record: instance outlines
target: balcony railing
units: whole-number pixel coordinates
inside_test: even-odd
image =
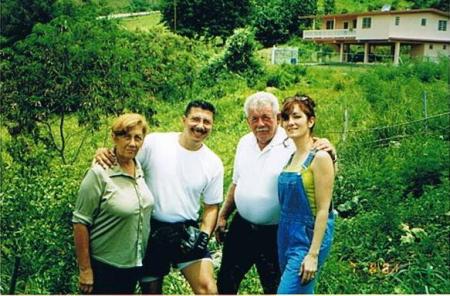
[[[354,29],[338,29],[334,30],[309,30],[303,31],[303,39],[320,39],[339,38],[355,38],[356,36],[356,30]]]

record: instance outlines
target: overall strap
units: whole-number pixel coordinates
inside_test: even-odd
[[[288,161],[284,167],[284,169],[290,165],[295,154],[295,153],[296,152],[292,153]]]
[[[315,156],[318,151],[316,148],[314,148],[310,150],[307,157],[301,166],[302,171],[306,170],[311,164]]]
[[[319,150],[315,148],[314,148],[310,150],[308,155],[306,159],[302,165],[302,171],[306,170],[311,164],[316,154]],[[334,207],[334,204],[332,199],[330,205],[329,209],[329,213],[331,213],[333,211]]]

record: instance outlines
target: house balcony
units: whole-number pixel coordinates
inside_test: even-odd
[[[303,39],[309,40],[326,39],[355,39],[356,37],[356,30],[354,29],[338,29],[334,30],[307,30],[303,31]]]

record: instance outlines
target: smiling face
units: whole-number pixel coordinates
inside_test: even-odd
[[[211,111],[196,107],[192,107],[186,116],[183,117],[183,121],[184,129],[183,133],[187,138],[189,140],[193,142],[200,143],[209,135],[212,129],[213,123],[213,118],[214,114]]]
[[[252,131],[257,139],[259,145],[261,149],[265,147],[271,141],[274,136],[276,132],[278,122],[277,117],[274,113],[270,104],[262,106],[251,108],[249,110],[247,121]]]
[[[115,146],[115,152],[117,157],[128,160],[134,158],[141,147],[143,143],[144,137],[144,133],[142,125],[136,125],[127,131],[123,131],[117,132],[112,135]]]
[[[282,120],[282,126],[285,130],[288,137],[294,139],[311,135],[311,129],[314,125],[315,121],[315,117],[311,116],[309,117],[303,112],[298,104],[294,104],[292,110],[289,114],[284,114]]]

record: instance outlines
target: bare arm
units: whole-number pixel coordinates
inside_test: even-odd
[[[207,205],[209,204],[204,204],[204,211],[202,217],[202,222],[200,228],[200,230],[206,233],[207,233],[210,237],[213,232],[215,228],[217,220],[217,218],[219,210],[219,205],[217,204]]]
[[[116,157],[114,153],[113,149],[102,148],[98,148],[96,151],[94,158],[94,163],[97,163],[101,165],[105,169],[113,166],[116,162]]]
[[[302,276],[302,282],[306,282],[312,279],[317,269],[319,252],[326,229],[332,195],[334,179],[334,172],[333,163],[330,156],[326,153],[318,151],[311,167],[313,171],[315,192],[316,209],[317,208],[312,242],[308,253],[303,261],[301,270]]]
[[[223,243],[223,239],[225,232],[226,234],[227,226],[227,221],[230,215],[232,214],[236,207],[235,205],[234,198],[236,186],[237,185],[232,183],[229,188],[228,191],[226,200],[225,200],[219,213],[216,229],[216,239],[219,243]]]
[[[93,288],[93,281],[94,281],[90,258],[89,247],[89,231],[86,225],[78,223],[73,224],[74,230],[74,236],[75,248],[79,269],[80,274],[79,279],[79,283],[81,292],[86,293],[91,293]]]

